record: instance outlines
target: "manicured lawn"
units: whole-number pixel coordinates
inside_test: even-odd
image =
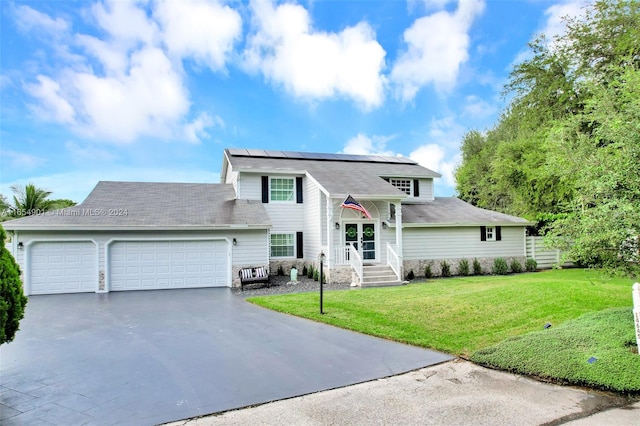
[[[611,278],[593,270],[567,269],[506,276],[484,276],[431,280],[400,287],[361,289],[324,292],[324,315],[319,314],[319,293],[305,293],[249,298],[250,302],[272,309],[380,337],[458,355],[497,368],[564,382],[629,393],[640,393],[640,356],[631,351],[635,334],[632,314],[631,279]],[[610,308],[624,308],[605,311],[607,315],[581,317],[585,314],[606,310]],[[591,365],[585,361],[592,356],[599,359]],[[543,329],[546,323],[552,323],[551,329]],[[542,368],[533,361],[541,361]],[[555,335],[553,343],[548,339]]]

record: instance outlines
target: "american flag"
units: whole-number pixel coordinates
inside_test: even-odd
[[[346,199],[342,202],[341,207],[355,210],[360,212],[365,215],[368,219],[372,219],[372,218],[368,211],[350,195],[348,195]]]

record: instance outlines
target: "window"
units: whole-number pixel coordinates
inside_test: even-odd
[[[480,237],[481,241],[501,241],[501,226],[480,226]]]
[[[270,182],[270,197],[271,201],[294,201],[295,190],[294,179],[292,178],[272,178]]]
[[[271,234],[271,257],[294,257],[294,234]]]
[[[495,237],[494,228],[492,227],[487,227],[486,230],[486,240],[489,241],[495,241]]]
[[[391,178],[389,181],[391,184],[408,195],[412,195],[412,180],[408,179],[401,179]]]

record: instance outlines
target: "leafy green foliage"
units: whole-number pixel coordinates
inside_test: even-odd
[[[523,270],[522,264],[517,260],[515,259],[513,259],[510,263],[509,267],[512,273],[521,273]]]
[[[623,393],[640,393],[640,356],[630,349],[635,346],[634,322],[631,307],[610,309],[586,314],[578,318],[548,329],[536,331],[520,336],[512,337],[494,346],[479,350],[472,354],[471,360],[480,364],[520,374],[530,375],[569,384]],[[591,365],[586,361],[593,356],[598,360]]]
[[[494,127],[484,134],[471,130],[462,140],[462,162],[455,172],[459,197],[475,205],[540,221],[537,231],[547,236],[549,245],[563,249],[569,259],[584,265],[631,271],[638,259],[638,242],[640,218],[640,176],[637,171],[640,163],[640,30],[640,3],[632,0],[597,1],[586,8],[584,17],[566,20],[567,32],[551,41],[541,37],[530,44],[532,56],[514,67],[504,91],[512,100]]]
[[[469,263],[467,259],[461,259],[458,265],[458,267],[457,274],[461,276],[465,276],[469,275],[470,270]]]
[[[527,259],[527,260],[525,264],[525,268],[527,272],[533,272],[537,271],[537,263],[535,259]]]
[[[425,267],[424,274],[426,279],[429,279],[433,277],[433,273],[432,271],[431,264],[427,264]]]
[[[5,241],[6,235],[4,229],[0,226],[0,344],[12,341],[19,328],[19,324],[24,315],[24,310],[27,303],[27,299],[23,293],[22,283],[20,279],[20,269],[13,257],[5,247]]]
[[[415,279],[415,275],[413,271],[414,270],[410,270],[407,275],[406,279],[408,280],[412,280]]]
[[[492,273],[495,275],[504,275],[508,274],[509,271],[507,263],[505,259],[503,258],[495,258],[494,261],[492,269]]]
[[[450,277],[451,275],[451,270],[450,266],[446,261],[442,261],[440,265],[441,269],[441,276],[444,277]]]
[[[277,269],[277,276],[284,276],[284,270],[282,265],[279,265]]]
[[[473,262],[473,274],[476,275],[482,275],[482,267],[478,259],[474,259]]]
[[[1,195],[0,206],[3,215],[0,220],[7,220],[5,219],[41,214],[50,210],[60,209],[77,205],[74,201],[66,199],[57,199],[53,200],[49,199],[51,192],[41,188],[36,187],[32,182],[24,186],[18,185],[12,185],[10,188],[14,194],[13,199],[13,205],[10,205],[4,195]]]
[[[314,274],[314,269],[313,265],[310,265],[307,271],[307,278],[313,278]]]
[[[302,276],[308,276],[308,270],[306,264],[303,267],[302,272]]]
[[[314,281],[318,281],[319,279],[319,270],[315,269],[313,273],[313,279]]]

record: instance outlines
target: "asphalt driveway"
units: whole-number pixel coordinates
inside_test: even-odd
[[[306,320],[272,312],[250,304],[225,289],[194,289],[93,294],[30,296],[25,318],[14,342],[0,346],[0,422],[5,425],[73,424],[157,424],[348,385],[401,373],[445,361],[451,358],[447,355],[362,335]]]

